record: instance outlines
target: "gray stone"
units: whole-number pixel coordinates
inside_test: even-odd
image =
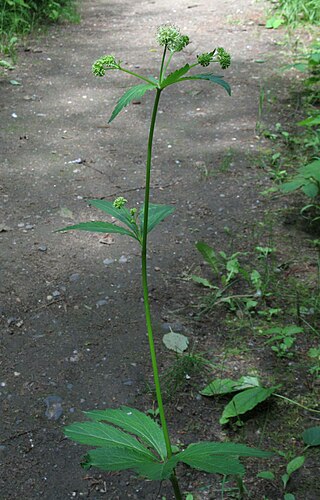
[[[74,273],[70,275],[69,280],[71,282],[75,282],[79,281],[80,277],[80,274],[78,273]]]
[[[45,414],[46,417],[50,420],[57,420],[61,417],[63,413],[62,404],[62,398],[58,396],[54,395],[50,395],[45,398],[44,403],[46,404],[47,408]]]

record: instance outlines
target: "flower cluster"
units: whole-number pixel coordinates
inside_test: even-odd
[[[106,55],[96,60],[92,66],[92,71],[95,76],[103,76],[105,75],[105,71],[109,69],[119,69],[120,65],[116,60],[114,56],[110,55]]]
[[[216,56],[216,60],[220,65],[222,69],[225,69],[229,67],[231,62],[231,58],[229,54],[229,53],[226,52],[224,48],[220,47],[209,53],[204,53],[200,55],[197,56],[198,63],[202,66],[205,67],[209,66],[210,63],[214,61],[214,56]]]
[[[172,52],[179,52],[185,48],[190,42],[188,35],[182,35],[180,31],[177,27],[170,25],[163,25],[158,28],[156,39],[160,46],[165,46]]]
[[[204,67],[207,67],[213,60],[213,56],[215,52],[215,51],[208,53],[204,53],[200,55],[197,55],[197,59],[199,64]]]
[[[220,47],[218,48],[217,49],[217,58],[220,65],[222,69],[225,69],[229,67],[231,63],[231,58],[230,54],[226,52],[224,48]]]
[[[126,199],[123,197],[119,197],[114,200],[113,205],[116,209],[120,209],[127,203],[127,199]]]

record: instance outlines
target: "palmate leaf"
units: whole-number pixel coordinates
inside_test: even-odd
[[[104,447],[92,450],[85,456],[85,461],[82,465],[86,468],[95,467],[109,471],[117,471],[131,469],[139,475],[151,480],[160,480],[169,479],[178,460],[175,456],[168,460],[163,462],[158,461],[142,454],[138,451],[131,449],[126,449],[122,447]]]
[[[117,471],[129,469],[132,469],[138,472],[146,464],[151,464],[156,463],[152,458],[147,456],[139,451],[123,447],[111,446],[108,446],[91,450],[85,457],[84,468],[97,467],[103,470],[110,471]]]
[[[157,225],[168,216],[173,213],[174,207],[167,205],[151,204],[149,205],[148,222],[148,233]],[[144,207],[140,210],[139,218],[141,222],[141,231],[143,230],[144,220]]]
[[[129,450],[133,450],[151,459],[151,460],[156,459],[154,455],[136,439],[129,434],[122,431],[113,426],[98,422],[86,422],[80,423],[74,423],[64,428],[64,434],[69,438],[74,441],[84,444],[101,447],[120,447]]]
[[[69,226],[57,230],[54,232],[59,232],[73,230],[79,230],[92,232],[105,233],[117,233],[129,236],[137,239],[136,235],[132,232],[124,228],[111,223],[95,221],[91,221]]]
[[[205,472],[212,473],[216,473],[224,475],[244,475],[245,471],[244,467],[238,459],[234,457],[230,457],[212,456],[203,453],[203,454],[196,455],[190,454],[192,455],[186,454],[179,459],[191,467]]]
[[[184,457],[187,452],[187,456],[206,454],[211,456],[215,455],[219,456],[223,456],[246,457],[267,458],[273,455],[271,452],[267,452],[256,448],[252,448],[242,444],[229,442],[199,442],[197,443],[193,443],[188,446],[187,449],[175,456],[179,457],[183,454]]]
[[[186,65],[179,69],[169,74],[162,82],[161,87],[162,89],[170,85],[178,82],[181,77],[187,73],[190,69],[190,65],[186,63]]]
[[[236,417],[249,411],[272,395],[280,387],[279,385],[270,388],[256,387],[247,389],[236,395],[233,398],[227,405],[224,410],[222,416],[219,421],[222,424],[227,424],[232,417]]]
[[[263,451],[255,448],[251,448],[241,444],[233,443],[200,442],[189,445],[187,449],[177,454],[176,458],[192,467],[211,473],[219,473],[225,475],[235,474],[239,475],[243,475],[245,471],[243,466],[238,459],[238,457],[247,457],[266,458],[270,457],[272,453]]]
[[[132,100],[137,99],[141,97],[145,94],[147,90],[152,90],[156,88],[156,84],[152,85],[153,84],[140,84],[130,88],[118,101],[116,105],[108,122],[109,123],[114,120],[117,115],[121,112],[123,108],[129,104]]]
[[[146,462],[140,466],[136,469],[140,476],[143,476],[150,480],[162,480],[169,479],[172,474],[173,470],[176,466],[178,461],[178,456],[173,456],[168,460],[163,461],[165,462]]]
[[[104,421],[112,424],[139,437],[146,445],[148,445],[157,452],[163,460],[167,455],[165,442],[161,428],[155,421],[143,413],[135,409],[124,406],[118,409],[114,409],[96,410],[85,412],[86,416],[95,421]]]
[[[205,80],[210,81],[219,85],[224,88],[229,95],[231,95],[231,88],[229,84],[220,76],[214,75],[211,73],[202,73],[204,74],[199,74],[180,78],[178,81],[193,80]]]

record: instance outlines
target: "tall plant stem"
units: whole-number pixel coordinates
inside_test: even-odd
[[[144,209],[144,220],[141,258],[142,264],[142,281],[144,302],[146,323],[149,343],[155,388],[161,424],[167,452],[168,460],[172,455],[172,449],[164,409],[162,397],[158,367],[156,356],[149,301],[148,290],[147,265],[147,241],[148,221],[149,209],[150,187],[151,171],[152,149],[154,131],[158,107],[161,93],[161,89],[157,89],[153,109],[149,134],[147,154],[145,190]],[[175,496],[177,500],[182,500],[182,497],[177,479],[174,472],[170,479],[174,490]]]

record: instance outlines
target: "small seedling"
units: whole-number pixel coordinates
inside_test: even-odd
[[[272,351],[274,351],[279,358],[287,357],[289,358],[293,357],[293,353],[291,350],[295,343],[297,334],[303,333],[303,328],[293,325],[283,327],[277,327],[271,328],[265,331],[265,335],[273,335],[266,343],[271,346]]]

